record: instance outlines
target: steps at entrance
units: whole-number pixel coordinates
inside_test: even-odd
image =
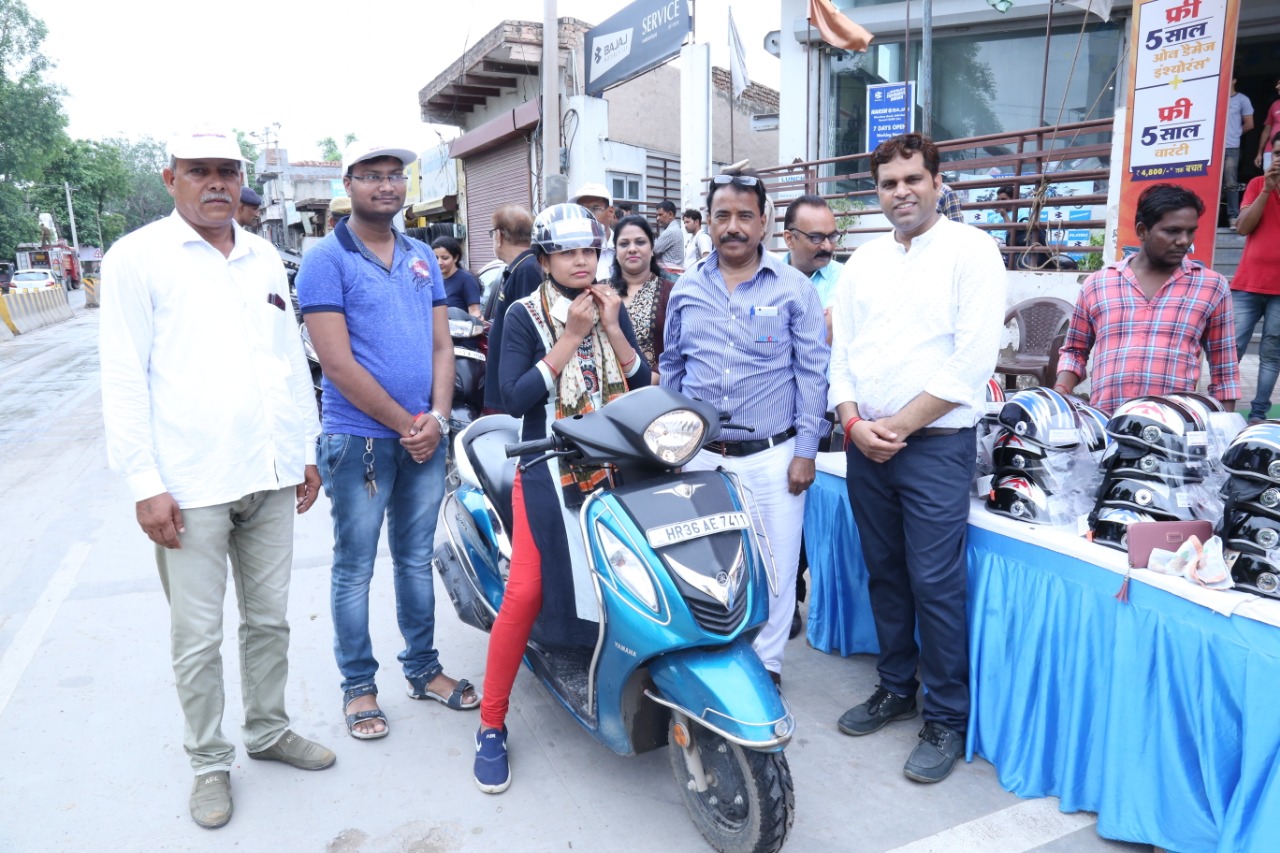
[[[1238,267],[1246,238],[1240,235],[1231,229],[1220,228],[1215,231],[1215,240],[1213,269],[1229,279],[1233,278]]]

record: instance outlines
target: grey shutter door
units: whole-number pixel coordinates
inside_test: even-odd
[[[529,155],[530,145],[526,137],[522,136],[490,150],[464,160],[467,239],[467,260],[472,271],[476,271],[495,258],[492,240],[488,232],[492,226],[492,217],[497,208],[512,202],[531,208]]]

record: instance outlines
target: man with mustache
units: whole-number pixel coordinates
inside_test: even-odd
[[[817,290],[798,272],[761,247],[768,227],[765,187],[756,172],[735,168],[712,178],[707,203],[713,251],[699,266],[683,274],[672,290],[667,309],[664,350],[660,358],[661,385],[713,404],[743,428],[723,428],[720,440],[704,446],[687,468],[707,470],[722,467],[736,473],[751,491],[763,522],[760,551],[777,568],[777,593],[771,596],[768,621],[757,636],[753,647],[776,682],[780,684],[784,652],[795,608],[796,576],[806,490],[813,483],[818,442],[825,431],[825,370],[829,354]]]
[[[389,722],[377,703],[376,661],[369,632],[369,593],[384,519],[388,530],[399,628],[406,647],[398,656],[410,698],[437,701],[456,711],[478,707],[479,697],[468,681],[446,676],[434,644],[435,602],[431,563],[438,510],[444,495],[445,453],[455,374],[443,281],[433,249],[395,229],[408,191],[404,168],[418,158],[411,149],[367,144],[356,140],[344,151],[344,183],[352,212],[304,257],[296,281],[300,307],[323,370],[322,397],[323,430],[317,455],[334,526],[331,596],[335,656],[341,676],[342,706],[348,733],[357,740],[379,739],[389,734]]]
[[[937,148],[928,137],[912,133],[886,140],[871,155],[871,168],[882,212],[894,230],[861,246],[845,265],[834,302],[830,402],[844,425],[848,493],[869,575],[868,587],[878,642],[878,685],[870,697],[838,718],[839,730],[851,736],[871,735],[893,721],[916,717],[919,682],[924,681],[923,728],[902,772],[915,782],[937,782],[949,775],[963,747],[969,709],[966,537],[975,460],[975,424],[984,412],[985,388],[997,360],[1005,310],[1006,272],[995,243],[982,231],[946,218],[936,207],[942,186]]]
[[[841,237],[834,215],[825,199],[815,194],[805,194],[789,202],[784,218],[784,240],[789,251],[783,256],[783,260],[807,276],[817,290],[824,309],[828,343],[831,339],[830,307],[834,298],[836,284],[839,280],[843,269],[843,264],[834,260],[834,252]]]
[[[1140,252],[1090,275],[1081,288],[1060,355],[1055,390],[1069,394],[1086,375],[1086,367],[1092,354],[1090,403],[1107,414],[1133,397],[1195,391],[1199,380],[1201,352],[1207,356],[1212,376],[1207,391],[1232,411],[1240,392],[1233,309],[1228,281],[1221,275],[1187,259],[1205,205],[1196,194],[1175,184],[1155,184],[1144,190],[1138,200],[1135,222]]]
[[[196,777],[189,803],[192,818],[204,828],[226,825],[233,813],[229,777],[236,750],[223,733],[222,620],[229,558],[240,612],[239,648],[244,714],[242,737],[251,758],[284,762],[302,770],[322,770],[335,763],[334,753],[291,732],[285,706],[289,630],[286,613],[293,551],[293,514],[306,512],[317,497],[320,479],[315,462],[316,410],[284,268],[274,246],[235,224],[242,182],[242,155],[233,133],[202,129],[173,139],[163,180],[176,205],[172,215],[120,238],[103,259],[100,334],[103,408],[110,465],[123,475],[135,501],[137,522],[155,545],[155,558],[171,614],[171,652],[176,685],[186,724],[184,745]]]

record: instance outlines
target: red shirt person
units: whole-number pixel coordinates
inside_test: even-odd
[[[1091,404],[1108,413],[1127,400],[1143,395],[1195,391],[1199,380],[1201,352],[1208,356],[1211,373],[1209,393],[1231,410],[1239,393],[1239,373],[1235,350],[1234,321],[1227,279],[1186,259],[1205,205],[1196,194],[1173,184],[1155,184],[1143,192],[1138,201],[1135,230],[1142,245],[1138,253],[1091,275],[1082,286],[1060,356],[1056,389],[1067,394],[1087,375],[1086,366],[1092,353]]]
[[[1260,363],[1255,398],[1251,402],[1249,422],[1265,419],[1271,407],[1270,399],[1280,372],[1280,197],[1276,194],[1280,186],[1280,129],[1272,134],[1272,162],[1265,175],[1253,178],[1247,186],[1237,224],[1237,232],[1246,237],[1241,261],[1231,285],[1235,317],[1237,353],[1242,358],[1259,318],[1264,320],[1259,354]]]

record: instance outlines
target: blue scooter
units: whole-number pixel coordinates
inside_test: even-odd
[[[523,660],[583,728],[615,753],[631,756],[669,744],[671,765],[690,815],[711,846],[722,853],[768,853],[781,849],[794,819],[794,790],[784,750],[794,731],[794,716],[749,643],[768,616],[768,589],[778,582],[756,547],[751,499],[733,475],[725,471],[679,472],[704,443],[717,439],[721,418],[713,407],[658,386],[628,392],[596,412],[555,421],[548,439],[519,443],[519,421],[506,416],[482,416],[458,436],[460,485],[446,496],[441,512],[447,542],[436,551],[434,564],[463,623],[490,632],[501,603],[510,563],[511,495],[518,456],[541,453],[529,466],[559,457],[561,465],[610,466],[615,484],[588,494],[577,515],[587,567],[600,613],[597,641],[590,647],[552,647],[530,640]]]

